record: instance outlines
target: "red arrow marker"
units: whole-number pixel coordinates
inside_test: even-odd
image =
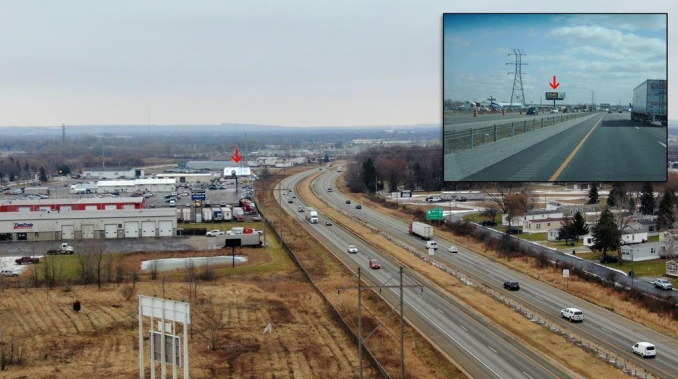
[[[554,89],[555,90],[560,84],[556,82],[556,77],[554,74],[553,78],[553,82],[548,84],[553,88],[551,89]]]
[[[234,157],[233,155],[232,158],[232,160],[236,162],[234,163],[239,163],[242,158],[243,157],[239,155],[239,150],[236,148]]]

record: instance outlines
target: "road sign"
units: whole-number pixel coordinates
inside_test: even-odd
[[[563,277],[565,278],[569,278],[570,275],[569,270],[570,269],[563,269]]]
[[[195,193],[191,195],[191,200],[194,201],[199,200],[203,201],[207,198],[206,197],[205,193]]]
[[[443,209],[441,208],[435,208],[433,209],[427,210],[426,220],[442,220],[443,218]]]
[[[566,96],[566,93],[564,92],[546,92],[545,95],[545,99],[548,100],[564,100]]]

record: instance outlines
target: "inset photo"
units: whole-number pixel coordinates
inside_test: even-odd
[[[667,115],[668,111],[667,14],[443,14],[443,119],[444,181],[497,182],[659,182],[667,180]]]

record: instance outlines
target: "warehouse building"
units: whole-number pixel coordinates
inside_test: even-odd
[[[130,198],[108,199],[94,198],[90,199],[59,199],[4,201],[0,203],[0,239],[18,241],[43,241],[78,240],[106,238],[170,237],[176,234],[177,222],[175,210],[166,208],[146,209],[143,198]]]

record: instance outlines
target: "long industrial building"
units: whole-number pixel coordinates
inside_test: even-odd
[[[51,199],[39,200],[22,200],[0,201],[0,239],[18,241],[42,241],[111,238],[168,237],[176,235],[177,221],[175,210],[171,208],[146,209],[143,198],[126,198]]]

